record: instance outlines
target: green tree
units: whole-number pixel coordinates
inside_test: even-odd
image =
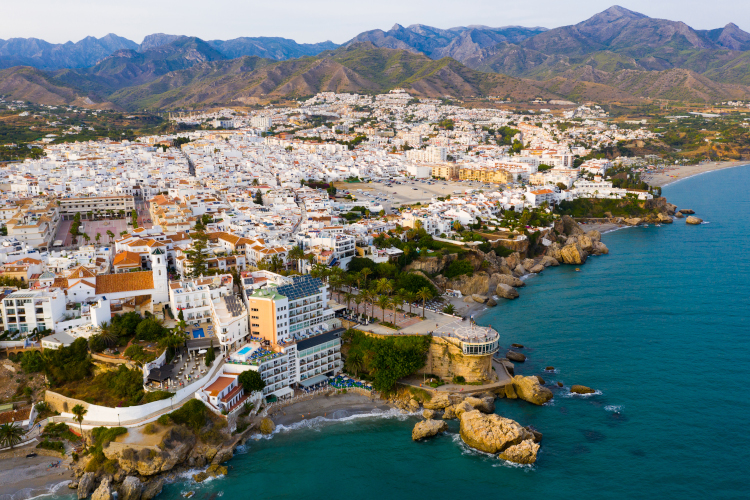
[[[389,297],[385,295],[379,295],[376,301],[379,308],[380,307],[381,308],[382,316],[382,321],[386,321],[385,320],[384,318],[386,309],[390,306],[391,301]]]
[[[215,359],[215,353],[213,345],[213,341],[211,340],[209,349],[208,350],[205,357],[205,363],[207,367],[211,366]]]
[[[264,205],[261,192],[259,188],[255,194],[253,200],[255,204],[262,206]]]
[[[208,237],[202,230],[193,235],[192,247],[184,252],[190,263],[190,269],[189,276],[194,277],[199,277],[207,274],[208,268],[207,258],[205,253],[208,247]]]
[[[424,287],[416,294],[417,298],[423,301],[423,312],[422,317],[424,318],[425,316],[426,300],[432,299],[433,295],[432,291],[428,288]]]
[[[12,450],[14,446],[18,444],[22,441],[24,434],[22,427],[13,422],[0,425],[0,443],[4,446],[8,446]]]
[[[352,351],[347,357],[345,362],[345,366],[347,370],[351,373],[353,372],[355,377],[357,377],[359,372],[364,367],[363,357],[360,351]]]
[[[239,374],[238,379],[239,383],[242,385],[246,392],[250,393],[255,392],[260,392],[265,388],[266,384],[261,377],[260,372],[253,370],[247,370]]]
[[[84,419],[84,417],[87,413],[87,409],[79,404],[74,406],[71,410],[73,414],[75,419],[79,424],[79,429],[81,434],[81,438],[85,440],[84,435],[82,431],[82,422]]]
[[[117,344],[119,336],[118,332],[113,324],[109,322],[103,322],[97,329],[97,335],[102,342],[108,347],[111,347]]]
[[[453,304],[448,304],[447,306],[443,308],[443,312],[447,314],[453,315],[455,311],[455,308]]]
[[[115,235],[111,230],[107,230],[106,233],[109,239],[110,244],[112,244]]]

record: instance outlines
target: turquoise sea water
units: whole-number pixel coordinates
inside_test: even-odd
[[[516,374],[541,374],[544,367],[552,364],[559,373],[542,375],[547,381],[589,385],[602,393],[588,397],[570,396],[567,390],[557,391],[552,404],[539,408],[521,401],[497,400],[497,412],[539,429],[544,435],[538,462],[533,466],[512,466],[464,447],[457,435],[457,423],[451,422],[451,433],[426,442],[412,443],[410,433],[416,418],[365,418],[282,432],[270,439],[249,443],[246,452],[232,459],[230,476],[199,485],[188,481],[167,485],[161,499],[178,500],[185,491],[196,491],[193,498],[338,499],[491,498],[495,497],[561,499],[580,498],[750,498],[750,400],[747,389],[750,359],[750,166],[701,175],[664,188],[664,194],[681,208],[693,208],[708,224],[687,227],[682,219],[668,226],[620,230],[603,236],[611,255],[593,258],[576,273],[572,267],[557,267],[530,279],[519,300],[502,302],[479,319],[480,324],[491,324],[501,332],[503,344],[523,343],[529,360],[516,366]]]

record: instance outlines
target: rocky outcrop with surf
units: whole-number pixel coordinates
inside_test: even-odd
[[[412,433],[412,439],[415,441],[431,437],[446,431],[448,427],[446,422],[437,420],[428,419],[418,422],[414,427]]]
[[[516,463],[529,464],[536,462],[538,451],[540,447],[533,432],[515,421],[496,414],[484,414],[477,410],[462,413],[460,417],[460,438],[470,447],[489,454],[497,454],[499,458]]]

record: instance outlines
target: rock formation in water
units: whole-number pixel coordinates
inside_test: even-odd
[[[551,390],[542,386],[536,376],[526,376],[518,375],[513,377],[513,387],[516,393],[519,398],[536,405],[541,405],[553,398],[553,394]]]
[[[518,463],[535,463],[539,445],[534,442],[534,434],[514,420],[508,419],[494,413],[487,415],[477,410],[464,412],[460,418],[460,438],[469,446],[485,453],[500,454],[499,458]]]
[[[412,439],[415,441],[433,436],[446,431],[448,427],[447,422],[429,419],[418,422],[414,427],[412,433]]]

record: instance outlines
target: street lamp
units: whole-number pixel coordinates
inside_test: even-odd
[[[120,415],[118,411],[118,426],[122,426],[120,424]]]

